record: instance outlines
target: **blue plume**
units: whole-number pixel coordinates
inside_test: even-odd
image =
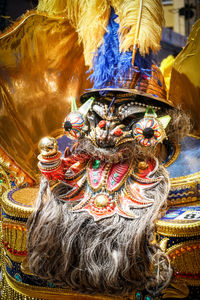
[[[119,48],[119,39],[118,34],[119,24],[114,21],[118,17],[115,13],[113,8],[111,8],[111,12],[109,20],[107,27],[107,30],[104,35],[103,44],[99,48],[93,59],[93,63],[92,67],[89,72],[93,72],[89,77],[93,84],[93,88],[97,89],[109,87],[116,88],[121,88],[126,80],[130,73],[138,72],[139,71],[134,69],[131,62],[132,60],[132,52],[130,51],[120,53]],[[152,57],[151,53],[143,58],[139,53],[139,51],[137,51],[135,59],[135,64],[139,69],[141,77],[144,75],[150,78],[151,74]]]

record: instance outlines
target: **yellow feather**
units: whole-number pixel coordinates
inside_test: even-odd
[[[83,43],[85,62],[85,64],[91,67],[93,57],[98,48],[102,44],[104,34],[106,29],[110,14],[110,6],[107,0],[40,0],[38,6],[37,10],[41,12],[47,12],[48,14],[55,15],[65,16],[74,27],[78,33],[79,37],[79,42]]]
[[[37,11],[42,12],[46,12],[50,15],[55,15],[67,18],[71,24],[72,25],[76,28],[80,18],[85,5],[86,1],[82,0],[39,0],[38,4]]]
[[[159,51],[160,45],[160,41],[163,22],[163,12],[162,5],[160,0],[90,0],[39,0],[38,11],[55,15],[65,16],[78,33],[79,37],[79,42],[83,43],[85,61],[86,65],[91,66],[93,57],[99,46],[103,43],[103,38],[110,15],[110,4],[114,7],[116,13],[119,17],[119,22],[120,26],[119,30],[120,36],[120,51],[124,51],[133,50],[133,45],[137,46],[141,54],[144,55],[149,52],[150,47],[153,52]]]
[[[120,29],[119,28],[120,38],[120,51],[125,51],[132,50],[135,39],[136,38],[137,47],[138,47],[141,54],[144,55],[149,52],[150,48],[154,53],[160,49],[160,43],[162,28],[164,21],[163,10],[162,5],[160,0],[117,0],[118,1],[112,0],[112,4],[115,10],[119,17]],[[137,25],[139,22],[139,32],[137,38]],[[142,1],[141,16],[140,13],[140,8],[141,1]]]
[[[51,15],[65,15],[67,10],[67,5],[69,1],[63,0],[39,0],[38,4],[37,11],[42,12],[46,12]]]
[[[162,61],[160,67],[160,69],[164,77],[164,79],[166,87],[167,93],[167,97],[169,94],[170,84],[171,78],[171,74],[175,59],[172,55],[169,55],[168,57],[163,60]]]
[[[81,41],[83,42],[85,62],[87,65],[91,67],[93,57],[96,52],[98,48],[102,43],[104,34],[105,33],[110,14],[110,6],[107,0],[87,0],[85,5],[81,17],[79,21],[77,30]]]

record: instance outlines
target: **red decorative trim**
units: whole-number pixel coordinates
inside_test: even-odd
[[[22,231],[27,231],[27,228],[23,226],[14,224],[9,224],[3,223],[2,226],[2,228],[11,228]]]
[[[14,255],[21,256],[27,256],[27,251],[26,250],[24,251],[18,251],[15,249],[10,248],[7,242],[4,242],[2,239],[2,243],[7,250],[9,252]]]
[[[176,259],[177,256],[180,256],[186,252],[196,251],[194,250],[199,249],[200,249],[200,244],[195,244],[193,245],[182,247],[181,248],[174,251],[169,254],[170,259]]]
[[[176,278],[191,279],[197,280],[200,279],[200,273],[193,274],[191,273],[185,273],[175,272],[174,275]]]

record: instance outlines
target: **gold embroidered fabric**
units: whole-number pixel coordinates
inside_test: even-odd
[[[87,75],[82,52],[82,48],[79,44],[77,34],[65,18],[49,17],[43,14],[33,11],[27,13],[12,29],[0,36],[0,96],[1,100],[0,111],[0,134],[1,146],[6,153],[24,170],[34,179],[38,177],[37,160],[37,146],[40,139],[47,135],[56,136],[60,133],[56,130],[62,127],[62,122],[70,109],[71,97],[79,97],[89,85],[86,79]]]
[[[200,130],[199,126],[200,120],[200,113],[199,115],[200,107],[200,100],[199,102],[200,94],[200,76],[199,67],[200,45],[200,20],[198,20],[193,27],[187,42],[186,46],[179,54],[176,58],[173,66],[171,80],[170,85],[169,98],[175,105],[180,106],[182,109],[191,113],[191,116],[194,123],[194,133],[199,136],[200,134]]]

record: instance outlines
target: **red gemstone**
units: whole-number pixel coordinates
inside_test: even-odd
[[[100,128],[104,128],[106,125],[106,121],[105,120],[101,120],[98,125]]]
[[[115,128],[114,135],[119,136],[120,136],[124,133],[123,132],[121,128],[117,128],[116,130]]]
[[[174,277],[180,278],[182,274],[181,274],[178,272],[177,271],[174,275],[176,276]]]

